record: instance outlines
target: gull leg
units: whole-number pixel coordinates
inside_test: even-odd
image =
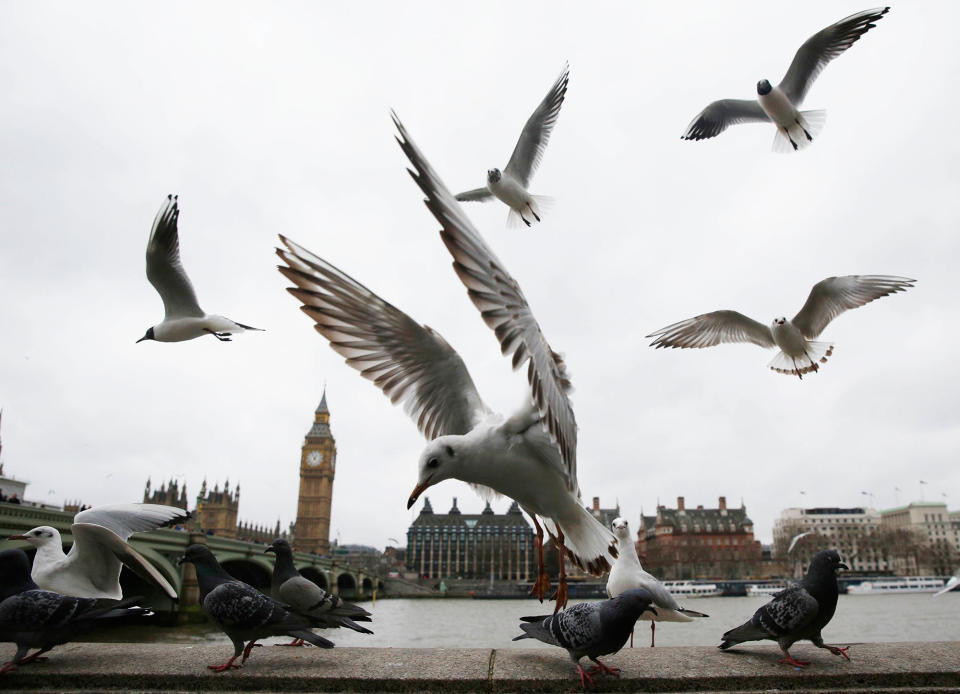
[[[559,567],[558,587],[551,598],[556,601],[554,610],[554,614],[567,605],[568,595],[565,568],[565,559],[566,549],[564,543],[564,536],[558,525],[557,530],[558,561]]]
[[[651,645],[650,643],[651,648],[655,647],[655,621],[651,620]]]
[[[631,629],[630,642],[630,648],[634,648],[633,647],[634,629]]]
[[[532,206],[528,201],[527,206],[529,210],[530,210],[537,222],[541,222],[541,219],[537,214],[532,207]]]
[[[224,333],[222,334],[206,328],[204,330],[209,333],[213,335],[220,341],[231,341],[231,337],[225,337],[230,333]]]
[[[808,140],[812,142],[813,139],[810,133],[803,126],[799,119],[795,119],[796,124],[799,125],[804,133]]]
[[[550,588],[550,582],[549,577],[546,573],[543,561],[543,530],[534,514],[530,514],[536,530],[536,537],[535,542],[538,554],[538,576],[529,594],[536,595],[542,604],[546,593]]]

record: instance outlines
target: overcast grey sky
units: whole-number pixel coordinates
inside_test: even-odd
[[[96,504],[140,499],[145,480],[183,479],[194,496],[203,480],[242,484],[241,518],[269,525],[295,517],[300,449],[325,381],[339,453],[333,503],[332,535],[380,547],[403,535],[412,515],[405,509],[423,442],[411,421],[330,349],[285,289],[272,252],[279,232],[308,247],[443,336],[460,352],[489,405],[508,412],[526,397],[525,376],[512,371],[459,281],[392,134],[392,107],[453,191],[482,186],[487,168],[505,165],[524,122],[569,59],[571,72],[567,97],[532,190],[557,199],[543,223],[526,231],[507,230],[504,205],[471,203],[467,212],[522,287],[552,347],[564,354],[576,388],[573,401],[579,424],[579,481],[585,498],[620,503],[629,521],[683,494],[689,505],[744,502],[764,541],[782,507],[870,503],[882,509],[919,496],[958,504],[960,433],[957,303],[960,138],[956,137],[959,2],[903,2],[819,76],[803,105],[830,113],[820,140],[798,155],[772,154],[773,126],[740,125],[705,143],[679,139],[699,109],[718,97],[750,98],[760,77],[779,81],[799,45],[815,31],[868,6],[862,2],[775,2],[485,3],[464,13],[455,3],[33,3],[0,3],[0,395],[5,471],[30,481],[28,497],[60,503],[66,498]],[[800,380],[772,373],[765,366],[773,354],[747,344],[702,350],[652,350],[643,336],[670,323],[718,308],[734,308],[762,322],[797,312],[815,281],[841,274],[898,274],[918,279],[916,288],[842,315],[822,335],[837,347],[821,372]],[[134,343],[162,314],[161,300],[145,279],[144,252],[151,223],[167,192],[180,194],[181,255],[205,310],[266,329],[229,342]],[[465,513],[483,507],[469,486],[448,480],[427,493],[439,511],[456,495]]]

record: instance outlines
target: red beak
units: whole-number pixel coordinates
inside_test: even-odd
[[[23,535],[12,535],[7,538],[9,540],[28,540],[27,536]]]
[[[407,505],[407,509],[410,509],[417,500],[422,493],[430,486],[430,478],[425,482],[416,486],[409,497]]]

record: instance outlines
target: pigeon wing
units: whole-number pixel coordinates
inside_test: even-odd
[[[776,346],[770,328],[738,312],[730,310],[720,310],[694,317],[668,326],[646,336],[656,338],[650,345],[659,348],[664,347],[679,348],[703,348],[725,343],[749,342],[767,348]]]
[[[751,620],[753,625],[762,629],[775,638],[794,634],[801,630],[815,619],[819,610],[819,606],[815,598],[802,587],[799,583],[775,594],[772,601],[758,609]]]
[[[712,138],[718,135],[731,125],[748,122],[769,122],[769,118],[756,100],[723,99],[713,102],[704,109],[692,121],[681,138],[687,140],[700,140]]]
[[[493,194],[487,187],[483,187],[459,193],[455,196],[458,201],[485,201],[493,199]]]
[[[310,628],[307,619],[294,616],[279,603],[264,595],[251,586],[239,581],[225,581],[211,590],[203,600],[203,607],[213,618],[227,630],[236,630],[269,629],[276,626],[281,632],[286,628]]]
[[[468,433],[488,413],[460,356],[437,332],[412,320],[409,316],[385,301],[345,273],[281,235],[280,239],[286,248],[275,251],[286,264],[278,266],[279,271],[298,286],[287,290],[303,303],[301,309],[315,321],[315,328],[346,361],[385,393],[393,403],[401,402],[424,436],[431,440],[441,435]]]
[[[804,305],[794,318],[792,322],[808,340],[818,336],[832,320],[846,310],[862,306],[876,299],[911,288],[916,280],[897,276],[875,275],[849,275],[851,276],[830,277],[814,285]]]
[[[148,242],[146,253],[146,268],[147,278],[160,295],[164,304],[166,318],[202,317],[206,314],[199,306],[195,292],[180,259],[178,231],[178,221],[179,211],[176,196],[168,195],[167,201],[156,215]]]
[[[467,289],[470,298],[486,323],[495,333],[504,355],[511,355],[514,370],[527,363],[527,376],[533,401],[547,430],[558,447],[567,472],[567,486],[572,491],[577,488],[576,471],[577,426],[572,406],[568,396],[572,388],[564,361],[548,344],[518,284],[492,252],[410,137],[394,113],[393,120],[399,132],[398,141],[415,169],[408,171],[426,196],[425,204],[442,226],[441,237],[452,257],[455,271]]]
[[[820,31],[809,38],[798,50],[779,87],[796,107],[800,106],[810,87],[827,64],[847,50],[878,21],[889,11],[890,7],[882,7],[856,13]]]
[[[580,603],[562,611],[553,616],[549,625],[550,630],[559,645],[577,653],[587,651],[602,638],[600,611],[601,602]]]
[[[539,165],[560,111],[566,92],[569,76],[569,65],[565,64],[563,71],[526,123],[508,163],[505,168],[505,173],[511,175],[527,188],[534,173]]]

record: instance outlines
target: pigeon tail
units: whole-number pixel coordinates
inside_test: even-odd
[[[724,650],[743,642],[767,639],[771,637],[765,630],[748,621],[740,626],[725,633],[722,637],[723,641],[717,648]]]
[[[800,112],[795,122],[785,129],[778,125],[773,144],[773,151],[779,153],[786,153],[796,151],[804,148],[813,142],[819,135],[822,130],[826,120],[826,110],[809,110]]]
[[[292,630],[284,632],[287,635],[310,643],[317,647],[326,648],[333,648],[335,644],[334,643],[311,631],[305,629],[303,630]]]
[[[806,354],[799,357],[792,357],[781,351],[777,353],[768,365],[770,369],[778,373],[789,375],[796,375],[802,378],[803,374],[818,371],[821,363],[826,363],[828,359],[832,355],[834,347],[832,343],[813,341],[807,341],[806,346]]]
[[[512,641],[523,640],[521,639],[532,638],[551,645],[559,645],[550,630],[544,626],[543,622],[545,618],[535,618],[540,620],[534,623],[523,623],[518,626],[525,632],[513,638]],[[524,620],[532,619],[531,617],[520,618]]]
[[[558,526],[564,536],[564,545],[572,562],[582,570],[597,576],[609,571],[618,555],[616,544],[616,536],[602,524],[581,504],[575,503],[575,517],[566,517],[559,521],[552,519],[543,519],[548,530],[554,537]]]

